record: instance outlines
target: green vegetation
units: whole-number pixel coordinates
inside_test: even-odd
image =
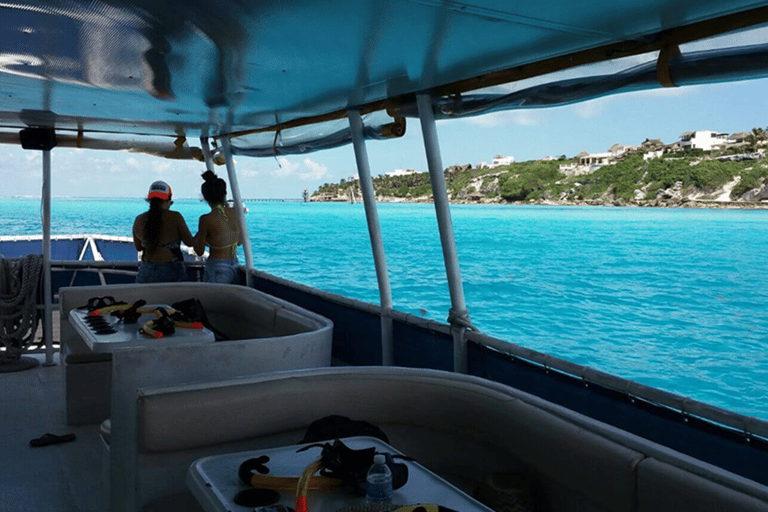
[[[573,176],[566,176],[567,167],[561,172],[560,166],[572,166],[578,163],[576,159],[568,159],[562,156],[557,159],[521,162],[499,167],[475,169],[468,166],[454,166],[445,171],[446,187],[452,201],[459,201],[480,195],[488,199],[497,198],[509,202],[548,200],[557,201],[594,201],[611,202],[655,200],[660,190],[675,189],[683,194],[698,193],[702,199],[712,199],[725,184],[739,179],[732,191],[732,197],[737,198],[749,190],[761,187],[768,179],[768,162],[764,160],[720,161],[718,157],[736,153],[732,148],[724,151],[705,152],[698,150],[665,154],[662,158],[644,160],[641,153],[628,154],[614,164],[602,166],[590,173]],[[431,199],[432,191],[428,173],[416,173],[402,176],[378,176],[372,180],[377,196],[427,200]],[[341,180],[340,184],[324,184],[314,195],[326,194],[343,197],[349,187],[357,185]],[[756,128],[751,135],[761,141],[765,133]],[[752,149],[747,143],[742,152]]]
[[[747,136],[745,140],[749,148],[753,152],[757,150],[757,146],[762,142],[768,140],[768,132],[761,128],[753,128]]]
[[[546,189],[555,181],[563,175],[559,171],[560,163],[555,161],[528,161],[509,165],[510,170],[499,177],[500,194],[502,198],[508,201],[517,201],[531,199],[540,197],[542,192]]]
[[[380,176],[373,178],[374,189],[379,195],[405,198],[410,193],[412,197],[416,197],[427,196],[431,194],[431,187],[428,173],[419,173],[402,176]]]
[[[645,165],[640,155],[633,155],[613,165],[602,166],[590,175],[584,177],[585,184],[580,194],[585,198],[597,198],[609,191],[618,198],[628,200],[635,197],[635,191],[645,175]]]
[[[733,187],[731,194],[737,197],[752,189],[758,188],[765,179],[768,178],[768,168],[764,165],[755,165],[750,168],[744,169],[740,174],[741,180]]]
[[[645,162],[640,155],[632,155],[613,165],[603,166],[590,175],[584,177],[585,184],[579,193],[586,199],[597,199],[608,193],[617,199],[630,200],[635,198],[638,190],[644,191],[643,200],[653,200],[659,190],[678,187],[683,191],[699,191],[703,193],[712,192],[720,188],[737,177],[741,177],[740,186],[735,187],[732,192],[732,197],[737,197],[746,191],[761,186],[761,178],[768,177],[768,169],[764,168],[760,162],[754,161],[736,162],[702,158],[701,153],[685,154],[675,159],[651,159]]]

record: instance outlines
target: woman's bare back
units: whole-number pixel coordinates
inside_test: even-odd
[[[237,246],[241,244],[239,224],[236,211],[229,207],[216,207],[211,212],[200,217],[198,232],[195,245],[196,254],[202,254],[206,246],[210,247],[209,258],[216,259],[227,259],[236,257]]]
[[[172,248],[183,241],[186,245],[192,246],[194,240],[182,216],[177,212],[163,209],[161,220],[157,246],[149,247],[144,232],[145,227],[148,216],[148,212],[143,213],[136,217],[133,229],[134,242],[138,251],[143,251],[141,260],[159,263],[171,262],[179,258]]]

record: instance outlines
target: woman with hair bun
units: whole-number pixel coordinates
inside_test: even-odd
[[[237,257],[237,248],[241,243],[240,228],[236,211],[227,205],[227,184],[212,171],[208,170],[202,176],[204,180],[201,189],[203,197],[211,208],[211,212],[200,217],[198,231],[194,243],[194,249],[197,255],[203,255],[206,245],[210,248],[204,271],[203,281],[218,283],[232,283],[236,280],[239,263]]]
[[[148,211],[137,216],[132,229],[135,248],[142,253],[141,261],[136,279],[136,283],[169,282],[186,281],[187,277],[183,254],[181,250],[181,242],[189,246],[193,245],[194,240],[182,215],[178,212],[169,210],[173,203],[171,188],[165,181],[156,181],[150,186],[147,198],[149,205]]]

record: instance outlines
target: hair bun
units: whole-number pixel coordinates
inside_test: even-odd
[[[212,171],[211,170],[207,170],[202,174],[202,178],[206,181],[215,181],[217,178],[216,174]]]

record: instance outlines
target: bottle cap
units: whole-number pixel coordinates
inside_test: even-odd
[[[384,464],[386,461],[386,459],[384,455],[382,454],[376,454],[374,457],[374,463],[377,464]]]

